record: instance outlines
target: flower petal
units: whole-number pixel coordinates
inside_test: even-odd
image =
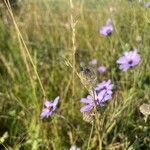
[[[53,102],[51,101],[45,101],[44,106],[48,107],[47,108],[52,106],[53,104]]]
[[[88,99],[86,98],[81,98],[80,102],[85,103],[89,103]]]
[[[98,95],[98,100],[99,102],[103,101],[105,95],[107,91],[105,90],[103,90],[99,92]]]
[[[58,96],[54,99],[53,106],[56,106],[58,103],[60,99],[60,97]]]
[[[47,116],[49,113],[49,109],[45,108],[42,110],[42,111],[41,115],[40,115],[42,119],[46,117],[47,117]]]
[[[93,107],[93,105],[87,105],[83,106],[80,110],[82,112],[90,111]]]

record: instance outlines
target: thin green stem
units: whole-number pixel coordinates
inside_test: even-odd
[[[92,122],[92,125],[90,134],[88,142],[87,150],[89,150],[91,138],[94,130],[94,122]]]
[[[100,138],[101,136],[100,135],[100,131],[99,127],[100,125],[98,113],[96,106],[96,100],[95,96],[94,87],[92,90],[94,98],[95,108],[94,106],[95,114],[95,118],[96,122],[95,120],[96,124],[95,124],[97,135],[98,135],[99,145],[99,150],[103,149],[102,148],[102,139]]]

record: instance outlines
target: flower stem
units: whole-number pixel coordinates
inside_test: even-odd
[[[87,150],[89,150],[90,143],[93,132],[94,128],[94,122],[92,122],[92,125],[90,135],[89,137]]]

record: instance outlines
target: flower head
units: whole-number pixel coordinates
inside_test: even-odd
[[[104,105],[104,101],[105,102],[108,100],[112,99],[112,90],[111,93],[109,93],[105,90],[101,90],[103,91],[99,91],[98,94],[98,100],[97,98],[98,102],[97,100],[97,105],[102,106]]]
[[[140,112],[144,115],[147,116],[145,115],[150,115],[150,104],[147,104],[146,103],[142,104],[139,108]]]
[[[97,69],[98,72],[101,73],[105,73],[106,71],[106,67],[102,65],[103,66],[99,66]]]
[[[88,63],[91,65],[96,65],[97,64],[97,60],[95,59],[94,59]]]
[[[55,111],[57,107],[56,107],[60,99],[59,96],[57,97],[52,101],[45,101],[43,111],[42,109],[41,118],[44,119],[42,118],[47,118],[52,115]]]
[[[98,84],[96,88],[95,89],[90,91],[90,95],[87,96],[87,98],[83,98],[82,97],[81,102],[87,104],[80,109],[80,110],[83,114],[83,112],[88,112],[92,110],[94,106],[103,106],[105,101],[112,99],[112,95],[113,83],[112,85],[111,80],[107,80],[109,81],[103,81],[102,83]]]
[[[150,104],[147,104],[146,103],[142,104],[139,108],[140,112],[144,115],[144,119],[146,123],[148,119],[148,117],[150,114]]]
[[[111,80],[107,80],[109,81],[104,81],[98,84],[96,88],[94,89],[97,91],[98,95],[98,100],[99,104],[103,103],[108,100],[112,99],[112,95],[113,91],[112,93],[113,87],[114,86],[111,82]]]
[[[85,66],[84,68],[83,66],[83,70],[79,73],[79,76],[83,85],[87,88],[90,89],[92,86],[93,88],[93,84],[94,86],[97,79],[97,77],[95,71],[92,67],[89,67]]]
[[[99,33],[103,36],[110,36],[112,33],[114,29],[113,30],[113,25],[111,20],[109,19],[106,24],[107,25],[102,26],[100,30],[99,29]]]
[[[117,60],[117,64],[121,65],[119,67],[120,70],[127,71],[128,69],[133,67],[139,64],[141,59],[139,54],[137,53],[136,48],[135,50],[123,53],[125,54]]]

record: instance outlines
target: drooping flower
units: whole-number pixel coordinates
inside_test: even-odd
[[[57,97],[52,101],[47,101],[49,100],[45,101],[43,111],[42,109],[41,115],[42,120],[43,118],[47,118],[52,115],[55,111],[57,107],[56,107],[60,99],[59,95],[58,97]]]
[[[106,67],[102,65],[103,66],[99,66],[97,69],[98,72],[101,73],[105,73],[106,71]]]
[[[106,25],[102,26],[99,31],[99,33],[103,36],[110,36],[112,33],[114,29],[113,26],[111,19],[108,19],[106,23]]]
[[[123,53],[125,54],[117,60],[117,64],[121,65],[119,67],[120,70],[127,71],[128,69],[133,67],[139,64],[141,59],[139,54],[138,54],[136,49],[133,50],[128,52]]]
[[[95,59],[92,60],[88,63],[91,65],[96,65],[97,64],[97,60]]]

